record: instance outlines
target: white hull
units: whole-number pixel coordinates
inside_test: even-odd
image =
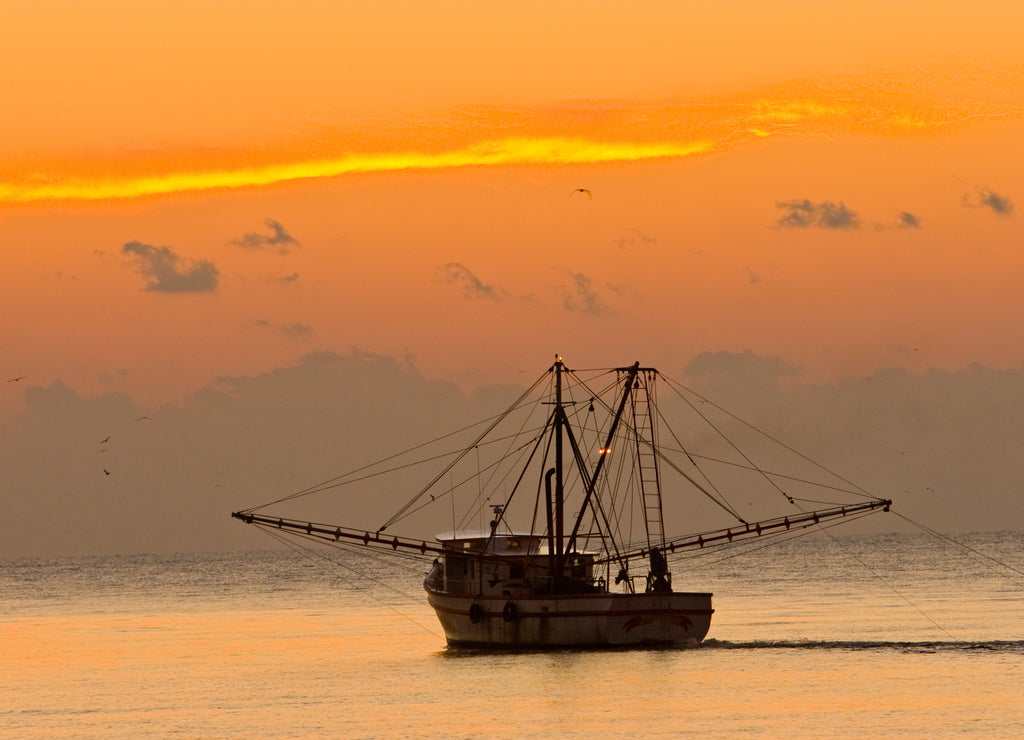
[[[713,610],[710,593],[685,593],[591,594],[522,597],[453,595],[427,589],[429,603],[435,610],[450,645],[516,649],[563,647],[621,647],[651,645],[681,646],[697,644],[707,635]]]

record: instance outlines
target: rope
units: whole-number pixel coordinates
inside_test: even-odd
[[[951,640],[955,640],[954,636],[901,592],[887,580],[855,554],[845,547],[839,539],[826,529],[825,532],[830,539],[842,549],[847,555],[855,560],[870,573],[890,589],[890,590],[944,634]]]
[[[1007,564],[947,535],[941,533],[896,511],[893,511],[897,516],[927,533],[939,539],[953,544],[971,553],[1000,566],[1019,575],[1024,576],[1024,571]],[[1010,580],[1016,585],[1024,587],[1024,583],[1019,582],[1011,578]]]
[[[345,563],[328,557],[324,554],[311,548],[300,546],[294,538],[286,537],[274,531],[260,527],[267,535],[277,540],[293,551],[304,556],[321,567],[324,572],[328,572],[322,561],[327,561],[348,571],[367,581],[371,582],[395,592],[413,602],[414,597],[377,578],[365,574]],[[395,607],[380,599],[367,589],[358,589],[367,595],[377,603],[435,637],[445,640],[443,636],[404,613]]]
[[[473,423],[359,467],[334,477],[325,480],[263,504],[242,511],[255,512],[280,503],[315,494],[350,484],[461,453],[465,454],[470,448],[461,448],[375,472],[356,478],[351,478],[357,474],[374,468],[378,466],[467,431],[488,422],[494,422],[480,437],[481,439],[508,414],[512,411],[546,378],[543,374],[520,396],[513,405],[501,413]]]
[[[547,372],[541,376],[510,406],[502,413],[497,416],[494,420],[479,436],[476,440],[441,471],[408,502],[386,521],[377,531],[382,531],[395,522],[402,518],[406,511],[410,508],[431,488],[451,470],[473,449],[504,419],[520,405],[547,376]]]
[[[666,377],[666,381],[677,390],[677,394],[686,402],[690,403],[679,390],[684,390],[696,397],[704,403],[710,404],[714,408],[755,432],[763,436],[786,450],[835,478],[853,489],[849,493],[863,496],[867,498],[879,498],[813,459],[793,448],[767,432],[730,412],[686,386]]]

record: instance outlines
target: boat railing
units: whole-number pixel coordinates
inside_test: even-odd
[[[590,593],[601,594],[609,592],[608,584],[603,576],[589,579],[562,579],[562,586],[556,589],[554,579],[550,576],[538,576],[534,578],[521,578],[496,580],[485,577],[482,584],[479,577],[445,577],[432,573],[423,583],[428,589],[456,595],[473,595],[477,594],[497,596],[528,595],[545,595],[557,593]]]

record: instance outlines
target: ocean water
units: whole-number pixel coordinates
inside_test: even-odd
[[[802,539],[776,548],[678,563],[672,568],[677,589],[713,590],[715,613],[708,639],[700,647],[668,650],[567,651],[503,654],[448,649],[419,585],[425,569],[418,563],[381,563],[346,553],[333,553],[334,563],[293,551],[15,560],[0,564],[0,738],[638,738],[696,736],[716,738],[1024,738],[1024,533],[966,535],[971,552],[924,535]]]

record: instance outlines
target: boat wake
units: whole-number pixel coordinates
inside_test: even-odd
[[[965,651],[990,651],[995,653],[1016,654],[1024,655],[1024,640],[954,641],[903,641],[859,640],[779,640],[728,641],[713,639],[706,639],[694,649],[730,650],[783,649],[850,651],[885,651],[926,654]]]
[[[670,651],[743,650],[794,650],[904,654],[953,654],[962,652],[976,655],[988,652],[994,655],[1024,655],[1024,640],[960,641],[899,641],[817,640],[778,640],[727,641],[714,639],[707,639],[695,645],[659,646],[641,646],[633,645],[605,646],[600,652]],[[557,648],[527,647],[497,650],[486,647],[469,647],[448,645],[437,653],[440,657],[458,659],[535,653],[557,654],[593,653],[594,649],[567,647]]]

